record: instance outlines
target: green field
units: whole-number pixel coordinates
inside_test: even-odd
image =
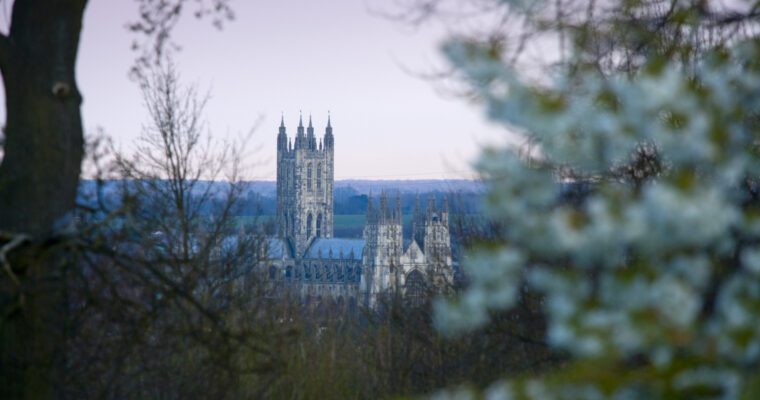
[[[354,215],[334,215],[334,228],[361,228],[365,225],[366,219],[366,215],[360,214]]]

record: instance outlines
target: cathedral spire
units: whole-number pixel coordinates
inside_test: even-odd
[[[386,191],[384,189],[381,191],[380,204],[380,212],[381,218],[383,221],[387,220],[389,215],[388,204],[388,199]]]
[[[330,149],[328,150],[332,151],[334,144],[334,139],[332,131],[331,120],[330,112],[328,110],[328,120],[327,125],[325,131],[324,141],[324,145],[325,149]]]
[[[313,127],[311,114],[309,114],[309,121],[307,131],[307,145],[308,149],[313,150],[317,150],[317,142],[314,133],[314,129]]]
[[[304,137],[304,130],[302,118],[302,112],[303,111],[299,110],[299,123],[295,140],[295,148],[298,149],[306,148],[307,146],[307,142],[305,138]]]
[[[277,145],[278,151],[285,150],[287,150],[287,140],[286,129],[284,123],[284,112],[281,118],[281,123],[279,129],[277,140]]]

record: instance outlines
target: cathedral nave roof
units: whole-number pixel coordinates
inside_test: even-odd
[[[328,238],[317,238],[312,243],[307,250],[304,258],[309,259],[346,259],[361,260],[366,241],[362,239]]]

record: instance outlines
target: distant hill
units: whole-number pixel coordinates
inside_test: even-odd
[[[374,193],[383,190],[399,190],[403,193],[450,192],[482,192],[483,188],[482,182],[473,180],[456,179],[450,180],[339,180],[335,182],[335,189],[351,187],[361,194],[368,194],[371,189]]]
[[[466,180],[340,180],[335,182],[334,193],[334,214],[352,215],[365,213],[368,201],[368,194],[372,191],[376,200],[381,191],[388,191],[393,197],[397,189],[400,192],[402,207],[406,215],[413,210],[416,194],[420,195],[424,207],[425,199],[432,196],[439,205],[446,194],[457,194],[451,201],[452,208],[467,212],[478,211],[483,190],[483,185],[480,181]],[[245,184],[242,215],[273,215],[276,211],[276,181],[252,181]],[[94,207],[98,206],[96,193],[99,192],[106,204],[115,207],[119,203],[117,193],[120,181],[114,180],[105,182],[99,188],[96,182],[91,180],[83,180],[80,185],[79,203]],[[203,182],[195,189],[199,192],[218,185],[220,197],[224,192],[224,182],[209,182]]]
[[[477,193],[482,192],[483,188],[482,182],[473,180],[457,179],[450,180],[336,180],[334,184],[334,190],[352,188],[356,194],[369,194],[370,190],[377,193],[383,190],[393,191],[398,190],[402,193],[413,193],[418,192],[422,193],[433,192],[473,192]],[[250,190],[263,196],[276,196],[276,181],[252,181],[248,183]]]

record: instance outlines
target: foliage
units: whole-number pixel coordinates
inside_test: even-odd
[[[540,153],[530,158],[511,149],[488,149],[477,164],[489,187],[486,214],[506,227],[498,239],[473,250],[465,268],[471,284],[456,301],[437,303],[436,324],[443,332],[452,335],[486,325],[492,312],[513,307],[522,284],[546,296],[543,308],[548,318],[547,339],[552,346],[573,356],[567,366],[547,376],[518,378],[495,384],[487,394],[505,398],[738,398],[757,376],[756,368],[760,362],[760,326],[755,322],[760,309],[760,280],[757,245],[760,241],[760,218],[756,177],[760,171],[757,141],[760,88],[760,43],[757,38],[701,52],[689,65],[664,55],[650,55],[638,69],[604,76],[595,71],[567,71],[548,85],[528,84],[486,45],[466,40],[449,42],[443,50],[485,104],[489,118],[533,137]],[[652,143],[663,163],[656,174],[644,180],[611,179],[609,172],[627,164],[643,143]],[[559,170],[574,170],[572,181],[592,184],[592,190],[578,203],[560,202]]]
[[[728,44],[757,35],[760,10],[756,0],[719,1],[713,0],[430,0],[396,0],[390,6],[377,4],[387,17],[417,26],[425,23],[438,22],[455,38],[479,43],[489,52],[489,56],[511,66],[521,68],[522,73],[535,77],[558,71],[568,74],[585,71],[593,71],[604,75],[619,73],[633,74],[652,57],[659,57],[677,62],[687,68],[694,66],[702,53],[714,47]],[[460,76],[461,69],[455,67],[433,77]],[[469,93],[477,96],[476,91]]]

